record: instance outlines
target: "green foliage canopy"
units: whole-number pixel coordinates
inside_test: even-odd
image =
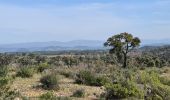
[[[133,35],[126,32],[122,33],[121,33],[113,36],[109,38],[108,38],[107,42],[104,43],[104,47],[105,46],[111,47],[110,52],[111,53],[115,53],[119,59],[120,58],[123,56],[124,64],[123,62],[123,67],[126,67],[127,65],[127,54],[136,47],[137,47],[139,46],[141,42],[139,38],[137,37],[133,37]]]

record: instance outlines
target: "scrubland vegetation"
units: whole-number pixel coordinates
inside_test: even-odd
[[[86,100],[123,100],[170,100],[170,64],[169,53],[170,47],[164,46],[164,47],[144,50],[144,48],[140,49],[133,50],[126,54],[127,58],[126,65],[124,58],[120,58],[116,53],[109,53],[109,51],[74,51],[58,53],[49,56],[46,51],[46,55],[35,53],[8,53],[0,55],[0,98],[8,100],[10,99],[21,100]]]

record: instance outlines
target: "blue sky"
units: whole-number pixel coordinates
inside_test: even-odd
[[[60,41],[81,40],[106,40],[110,36],[122,32],[128,32],[133,34],[143,39],[170,39],[170,1],[168,0],[0,0],[0,44],[12,43],[31,42],[56,41]]]

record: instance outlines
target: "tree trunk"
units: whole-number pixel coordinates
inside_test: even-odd
[[[124,56],[124,60],[123,67],[126,68],[127,66],[127,54],[125,52]]]
[[[126,51],[124,53],[124,62],[123,67],[126,68],[127,66],[127,56],[129,47],[127,42],[126,47]]]

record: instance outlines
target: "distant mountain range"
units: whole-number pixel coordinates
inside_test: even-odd
[[[10,44],[6,44],[0,45],[0,52],[25,52],[42,51],[53,51],[70,50],[93,50],[104,49],[102,50],[106,49],[103,45],[104,41],[92,40],[73,40],[75,41],[63,42],[56,41],[44,42],[40,42],[24,43]],[[170,39],[166,39],[162,40],[142,40],[142,42],[141,46],[154,46],[169,45],[170,43]]]
[[[103,41],[91,40],[74,40],[76,41],[62,42],[56,41],[44,42],[40,42],[24,43],[12,44],[8,44],[0,45],[0,52],[24,52],[41,51],[52,51],[69,50],[91,50],[104,49],[103,44],[104,42]]]
[[[149,39],[151,40],[147,39],[149,40],[146,39],[145,40],[141,40],[142,44],[141,42],[141,46],[159,46],[166,45],[170,45],[170,39],[159,39],[155,40]]]

